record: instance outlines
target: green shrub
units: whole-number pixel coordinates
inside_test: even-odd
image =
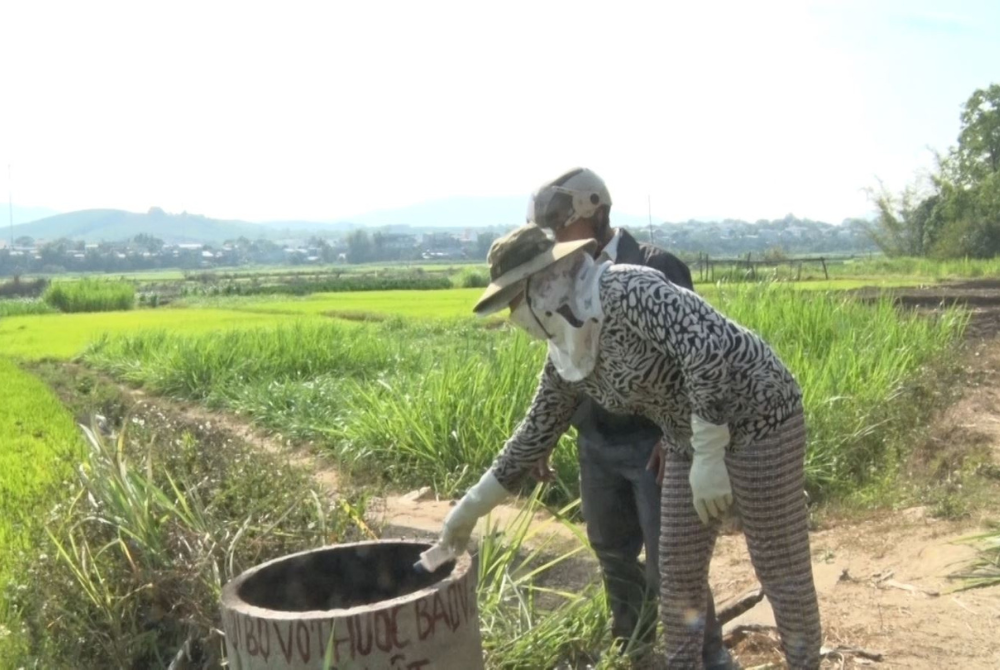
[[[484,288],[489,285],[490,279],[488,270],[478,268],[466,268],[455,277],[454,282],[455,286],[462,288]]]
[[[54,282],[45,292],[43,300],[53,307],[63,312],[95,312],[131,310],[135,302],[135,290],[132,285],[124,282],[116,282],[85,279],[72,282]]]

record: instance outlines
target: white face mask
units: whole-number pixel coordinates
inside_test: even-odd
[[[548,334],[543,328],[531,309],[526,298],[522,298],[520,303],[510,314],[510,321],[516,326],[523,330],[531,337],[538,340],[544,340],[548,339]]]
[[[569,381],[580,381],[591,373],[597,362],[600,334],[604,316],[600,303],[599,278],[610,262],[598,264],[589,255],[581,254],[563,259],[544,271],[532,277],[522,304],[518,306],[518,324],[527,331],[548,340],[549,357],[560,376]]]

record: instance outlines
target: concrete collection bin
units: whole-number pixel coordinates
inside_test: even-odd
[[[222,616],[229,666],[233,670],[309,669],[354,670],[481,670],[483,662],[476,596],[476,572],[473,559],[467,554],[431,573],[417,573],[412,567],[429,543],[395,540],[353,543],[307,551],[273,560],[251,569],[229,582],[222,590]]]

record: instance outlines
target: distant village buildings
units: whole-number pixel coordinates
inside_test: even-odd
[[[121,272],[167,268],[190,270],[248,265],[319,265],[382,262],[456,262],[485,260],[491,242],[508,229],[437,230],[413,232],[396,228],[354,229],[338,237],[319,237],[251,240],[244,237],[222,243],[187,242],[169,243],[146,234],[120,242],[87,242],[66,239],[38,240],[22,237],[0,243],[0,275],[72,272]],[[705,252],[716,258],[752,253],[831,254],[869,253],[875,250],[864,221],[846,221],[838,225],[786,217],[778,220],[752,223],[740,221],[665,223],[652,230],[652,242],[689,258]],[[650,241],[650,230],[644,227],[632,231],[640,241]]]

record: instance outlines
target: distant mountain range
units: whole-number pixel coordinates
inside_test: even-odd
[[[32,222],[13,226],[14,237],[30,237],[37,241],[66,238],[90,242],[115,241],[130,239],[141,234],[153,235],[169,243],[196,242],[206,243],[219,242],[242,235],[255,238],[267,230],[259,225],[241,221],[224,221],[196,215],[182,214],[168,214],[154,207],[147,213],[134,213],[121,210],[107,209],[84,210],[55,215]]]
[[[242,236],[251,239],[295,239],[313,236],[338,237],[358,226],[354,224],[299,221],[280,221],[261,223],[237,220],[221,220],[200,215],[167,213],[156,207],[145,213],[136,213],[113,209],[82,210],[51,216],[13,226],[14,238],[29,237],[37,241],[46,241],[63,238],[93,242],[126,240],[141,234],[152,235],[170,244],[181,243],[219,243]],[[0,238],[7,239],[8,231],[0,226]]]
[[[314,236],[339,237],[356,228],[379,228],[388,232],[413,233],[460,229],[464,230],[507,229],[524,221],[525,197],[492,198],[475,198],[461,197],[422,203],[402,208],[365,213],[339,221],[316,221],[288,220],[257,222],[218,219],[185,213],[172,214],[155,207],[143,214],[113,209],[84,210],[48,216],[14,226],[14,237],[30,237],[36,240],[50,240],[62,237],[95,242],[128,239],[140,234],[152,235],[170,243],[217,243],[242,236],[250,238],[296,239]]]
[[[215,244],[240,237],[252,239],[298,240],[316,236],[336,239],[357,228],[375,228],[391,233],[407,233],[484,231],[503,232],[523,222],[527,198],[519,196],[500,197],[459,197],[427,202],[401,208],[369,212],[335,222],[292,220],[257,222],[218,219],[185,213],[172,214],[155,207],[142,214],[114,209],[93,209],[50,215],[53,211],[45,208],[14,208],[15,222],[41,215],[37,220],[14,225],[14,237],[29,237],[38,242],[64,238],[94,242],[127,240],[141,234],[152,235],[170,244],[183,243]],[[612,220],[614,225],[645,233],[648,229],[649,217],[613,211]],[[663,231],[670,238],[692,226],[691,232],[699,238],[707,225],[697,221],[665,224],[661,219],[654,219],[654,226],[670,228],[671,232]],[[721,221],[714,225],[727,229],[740,222]],[[7,226],[0,226],[0,239],[8,240]],[[740,236],[753,234],[753,228],[749,228]],[[790,225],[794,218],[789,215],[784,225]]]

